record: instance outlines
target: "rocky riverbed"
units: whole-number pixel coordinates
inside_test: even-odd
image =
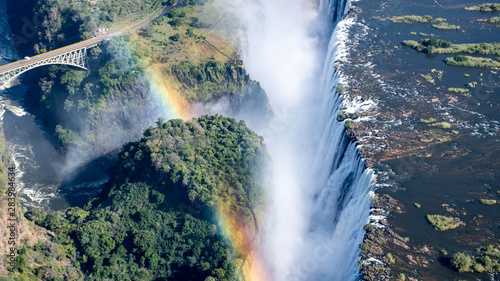
[[[344,76],[338,89],[346,98],[338,120],[345,120],[350,136],[357,139],[367,163],[377,173],[377,183],[370,223],[366,227],[367,232],[362,247],[361,269],[366,280],[398,279],[405,280],[470,280],[476,278],[493,281],[497,276],[485,269],[459,273],[451,263],[453,254],[463,252],[479,260],[487,256],[478,249],[486,245],[497,244],[500,235],[498,210],[500,165],[499,134],[500,77],[498,69],[454,67],[445,64],[444,59],[453,55],[431,55],[418,52],[401,44],[405,39],[417,40],[431,38],[450,41],[454,44],[469,43],[492,43],[499,30],[497,26],[484,20],[496,16],[494,12],[478,12],[464,9],[474,5],[463,1],[430,1],[417,3],[396,0],[371,2],[365,1],[354,2],[341,28],[345,28],[349,38],[343,47],[345,51],[335,65]],[[435,230],[426,218],[430,213],[452,218],[457,223],[455,228],[442,231]],[[460,30],[443,30],[435,28],[432,23],[438,21],[460,26]],[[427,24],[414,19],[432,18]]]

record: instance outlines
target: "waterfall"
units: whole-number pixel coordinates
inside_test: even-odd
[[[349,0],[259,0],[236,2],[246,6],[240,12],[245,21],[245,34],[242,56],[245,67],[252,78],[260,82],[267,93],[276,118],[265,128],[255,128],[258,134],[263,136],[273,161],[273,177],[268,191],[269,199],[268,216],[262,228],[264,232],[261,247],[269,267],[270,279],[275,281],[302,280],[320,281],[325,280],[356,280],[359,276],[359,246],[365,234],[363,226],[368,221],[372,186],[372,171],[366,169],[355,142],[347,136],[345,124],[336,120],[343,98],[336,90],[336,86],[344,77],[336,70],[335,63],[339,55],[346,51],[338,45],[346,38],[345,30],[337,25],[348,9]]]
[[[354,141],[347,136],[344,122],[337,121],[337,117],[342,100],[341,95],[337,92],[335,87],[342,78],[335,68],[335,61],[338,56],[340,40],[345,40],[345,34],[342,34],[338,24],[347,10],[348,1],[340,0],[325,0],[320,3],[321,14],[335,26],[330,39],[323,69],[321,81],[321,92],[323,96],[325,106],[322,114],[323,132],[313,167],[319,189],[315,193],[310,219],[310,227],[305,239],[311,242],[306,246],[310,251],[302,261],[299,280],[356,280],[359,276],[359,269],[358,264],[360,251],[359,246],[365,234],[363,226],[367,222],[371,203],[370,198],[370,192],[373,186],[373,172],[369,169],[365,169],[364,160],[359,156],[359,152]]]

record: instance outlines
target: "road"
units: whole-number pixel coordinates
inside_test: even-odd
[[[134,32],[152,23],[162,16],[166,15],[168,13],[174,8],[182,4],[184,0],[180,0],[176,5],[168,6],[164,7],[160,14],[154,18],[150,18],[159,11],[158,10],[147,18],[134,23],[127,27],[119,31],[108,34],[102,35],[70,45],[61,48],[37,55],[32,57],[28,60],[23,59],[15,62],[0,66],[0,74],[7,71],[17,68],[21,66],[29,64],[72,51],[72,50],[84,48],[86,46],[92,45],[107,39],[124,34],[130,32]]]

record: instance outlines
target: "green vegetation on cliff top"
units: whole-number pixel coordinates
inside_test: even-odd
[[[120,153],[119,162],[112,172],[112,178],[103,192],[83,209],[70,207],[65,214],[46,214],[37,208],[26,213],[26,217],[37,224],[54,232],[53,242],[56,242],[56,248],[49,248],[42,241],[35,247],[24,247],[18,259],[25,261],[17,270],[29,278],[57,278],[62,276],[67,280],[77,280],[90,278],[98,280],[109,278],[116,280],[208,280],[239,280],[238,271],[245,253],[235,252],[223,236],[223,229],[217,223],[215,216],[215,207],[224,207],[231,211],[228,219],[234,221],[237,217],[251,229],[256,230],[256,221],[252,212],[262,204],[262,181],[265,177],[263,173],[268,157],[261,139],[240,122],[221,116],[206,116],[186,122],[177,119],[166,122],[158,119],[157,126],[146,129],[142,140],[124,145]],[[37,260],[45,256],[58,256],[71,260],[57,269],[37,266]]]
[[[59,139],[63,147],[76,146],[82,151],[91,151],[99,154],[106,153],[132,136],[138,137],[137,133],[153,122],[162,110],[151,96],[146,71],[154,72],[169,87],[169,91],[178,92],[190,102],[207,103],[226,98],[232,110],[237,112],[251,104],[256,114],[264,119],[270,114],[267,96],[258,83],[250,79],[244,69],[232,40],[234,33],[234,25],[230,16],[223,16],[217,7],[205,1],[189,0],[136,33],[112,39],[89,51],[88,72],[58,65],[33,70],[28,73],[26,80],[30,86],[28,99],[32,101],[30,105],[32,111],[45,121]],[[106,6],[108,1],[79,5],[71,1],[59,1],[47,0],[33,5],[33,13],[42,21],[50,21],[51,17],[57,16],[62,23],[79,19],[82,26],[94,23],[98,26],[114,24],[126,15],[145,15],[145,11],[152,12],[158,7],[157,2],[143,2],[129,5],[127,1],[118,1],[111,7]],[[61,41],[41,37],[31,43],[48,50],[69,42],[62,39],[70,36],[59,22],[50,29],[39,29],[42,34],[61,34]],[[20,18],[31,9],[18,10],[14,9],[14,14]],[[84,36],[89,28],[77,28],[79,37]],[[85,5],[93,6],[88,10]]]

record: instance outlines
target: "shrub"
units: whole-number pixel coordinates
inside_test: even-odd
[[[497,203],[498,202],[494,199],[480,199],[480,202],[485,205],[493,205]]]
[[[452,46],[452,43],[448,41],[443,40],[434,38],[430,38],[432,39],[422,39],[419,43],[425,46],[432,46],[436,48],[448,48]]]
[[[39,225],[43,225],[47,215],[46,214],[42,209],[34,208],[25,213],[25,217],[29,220],[34,222],[35,224]]]
[[[421,74],[419,75],[428,82],[432,84],[436,83],[435,82],[435,80],[433,79],[431,75],[427,75]]]
[[[388,252],[387,257],[386,255],[389,264],[395,264],[395,259],[390,252],[389,254]]]
[[[463,88],[456,88],[452,87],[447,89],[449,92],[453,92],[462,94],[466,94],[469,93],[469,89]]]
[[[460,28],[461,27],[457,25],[453,25],[443,22],[442,22],[438,24],[433,24],[432,27],[437,29],[444,30],[459,30]]]
[[[437,230],[439,231],[443,231],[456,228],[460,225],[460,222],[458,218],[449,217],[440,215],[427,215],[427,219],[430,224]]]
[[[180,36],[179,34],[175,34],[175,35],[169,37],[169,39],[175,42],[179,41],[180,37]]]
[[[446,129],[452,128],[451,127],[452,125],[450,123],[446,122],[437,122],[431,125],[437,127],[439,128]]]
[[[182,25],[183,23],[183,22],[182,18],[178,17],[176,18],[175,18],[168,22],[172,27],[178,27]]]

